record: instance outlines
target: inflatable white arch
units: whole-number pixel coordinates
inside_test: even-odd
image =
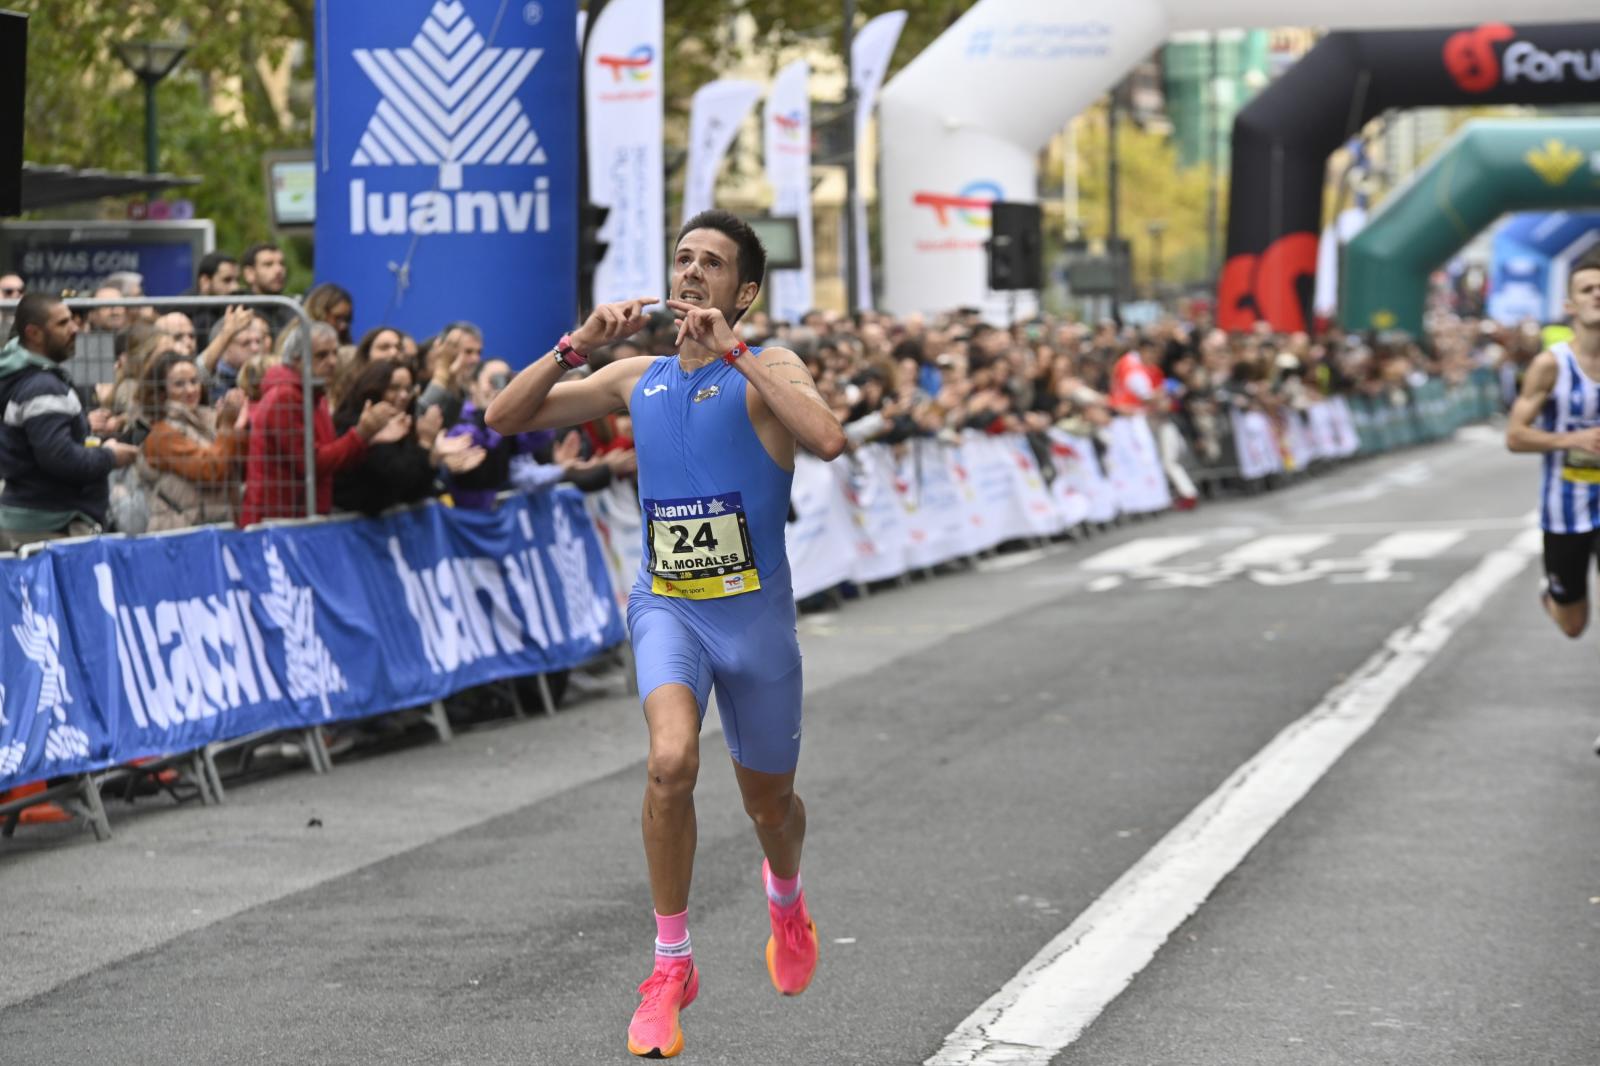
[[[1057,132],[1176,31],[1282,25],[1287,12],[1280,0],[1123,0],[1115,5],[1078,0],[980,0],[885,86],[880,97],[881,188],[880,203],[884,258],[883,309],[898,314],[941,311],[960,306],[984,306],[992,317],[1003,318],[1008,300],[986,288],[987,203],[995,199],[1034,203],[1037,198],[1037,155]],[[1331,29],[1425,27],[1507,19],[1525,23],[1581,19],[1595,10],[1580,0],[1311,0],[1292,9],[1293,19]],[[1032,313],[1031,301],[1018,300],[1018,314]]]

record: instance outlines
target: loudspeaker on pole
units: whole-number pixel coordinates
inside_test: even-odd
[[[1039,204],[996,201],[991,205],[991,240],[987,242],[988,262],[988,287],[994,291],[1037,290],[1042,287],[1042,221]]]

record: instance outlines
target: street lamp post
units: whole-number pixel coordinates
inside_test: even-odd
[[[158,173],[157,109],[155,93],[156,85],[172,71],[187,51],[187,45],[175,42],[129,41],[117,43],[114,47],[120,60],[143,83],[145,96],[146,173]]]
[[[1112,267],[1112,288],[1110,300],[1110,316],[1120,330],[1122,324],[1121,305],[1123,295],[1121,291],[1123,264],[1121,252],[1120,217],[1119,106],[1123,82],[1110,90],[1108,101],[1107,181],[1108,215],[1108,253]]]
[[[1162,219],[1150,219],[1145,226],[1152,242],[1151,269],[1151,297],[1159,302],[1161,298],[1161,286],[1163,278],[1162,236],[1168,224]]]
[[[859,194],[857,154],[860,146],[856,143],[856,92],[854,84],[853,46],[854,38],[855,0],[844,0],[843,11],[842,51],[845,67],[845,91],[843,120],[848,126],[845,211],[846,307],[852,315],[859,310],[859,267],[856,256],[858,219],[855,204]]]

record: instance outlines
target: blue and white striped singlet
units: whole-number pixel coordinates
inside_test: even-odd
[[[1559,450],[1545,454],[1542,480],[1541,525],[1545,532],[1562,534],[1591,532],[1600,529],[1600,454],[1574,450]],[[1583,373],[1569,344],[1562,341],[1550,348],[1558,363],[1557,381],[1541,413],[1539,428],[1556,434],[1600,426],[1600,384]]]

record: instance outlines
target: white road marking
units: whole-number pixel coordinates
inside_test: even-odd
[[[1539,520],[1536,511],[1531,518],[1526,516],[1495,518],[1443,518],[1435,520],[1415,521],[1353,522],[1346,523],[1332,522],[1270,524],[1270,528],[1275,532],[1312,531],[1336,534],[1381,534],[1411,530],[1447,529],[1471,532],[1494,532],[1520,530]]]
[[[1195,536],[1171,536],[1139,538],[1117,546],[1086,559],[1081,565],[1084,569],[1103,571],[1123,571],[1152,566],[1163,561],[1196,549],[1205,543],[1203,538]]]
[[[1065,547],[1060,545],[1042,549],[1029,549],[1006,554],[980,561],[977,567],[981,572],[1002,572],[1036,562],[1060,553]]]
[[[1377,499],[1393,491],[1415,487],[1426,483],[1433,474],[1428,462],[1419,460],[1392,469],[1352,489],[1326,492],[1291,508],[1296,511],[1309,511],[1342,506]]]
[[[1394,533],[1368,548],[1361,554],[1370,558],[1393,560],[1418,560],[1436,557],[1464,540],[1467,533],[1455,530],[1438,530],[1434,531],[1415,531]]]
[[[1502,586],[1524,571],[1530,555],[1527,538],[1520,536],[1507,547],[1492,552],[1429,604],[1417,621],[1400,628],[1358,670],[1244,764],[1003,987],[962,1022],[923,1066],[1044,1066],[1074,1041],[1154,957],[1171,933],[1200,907],[1216,886],[1379,718],[1393,701]]]
[[[1243,567],[1276,565],[1290,562],[1324,547],[1335,539],[1330,534],[1273,534],[1247,543],[1223,555],[1219,561],[1223,564]]]

